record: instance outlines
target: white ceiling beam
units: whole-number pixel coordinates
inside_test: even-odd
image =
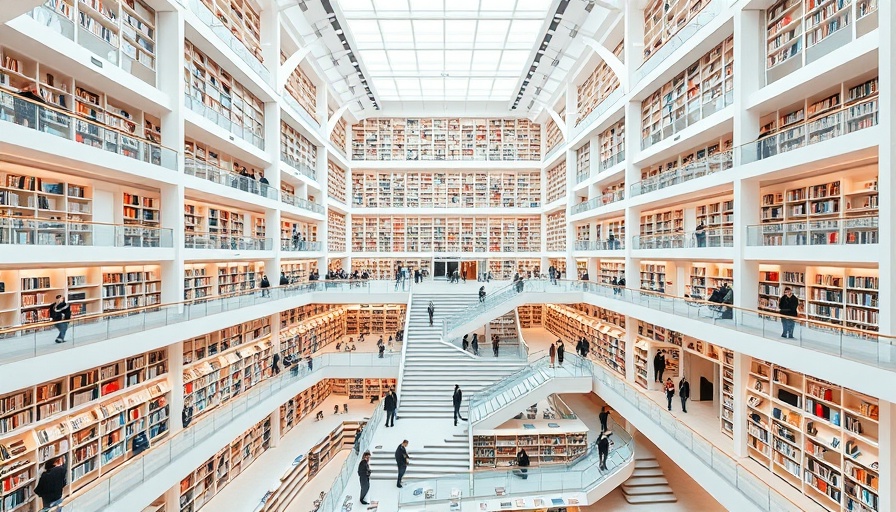
[[[625,66],[617,56],[608,48],[591,37],[586,37],[581,40],[590,47],[603,59],[618,78],[623,91],[628,91],[628,81]]]
[[[358,100],[353,100],[342,105],[331,115],[327,122],[326,129],[326,136],[329,138],[330,135],[345,111],[348,110],[353,101],[357,101]]]
[[[459,42],[449,42],[446,44],[435,42],[395,42],[391,43],[359,43],[357,46],[359,52],[370,50],[442,50],[450,51],[455,50],[503,50],[530,51],[532,47],[531,43],[509,43],[505,44],[500,42],[487,43]]]
[[[316,39],[296,51],[285,60],[280,69],[278,78],[277,91],[284,90],[286,82],[293,72],[310,52],[312,48],[320,43],[321,39]]]
[[[437,11],[418,11],[414,12],[402,11],[352,11],[343,13],[344,19],[349,20],[428,20],[432,21],[455,20],[468,20],[472,21],[483,20],[534,20],[543,21],[547,13],[529,12],[523,12],[509,13],[505,11],[451,11],[447,12]]]

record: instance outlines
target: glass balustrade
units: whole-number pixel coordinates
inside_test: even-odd
[[[134,224],[110,224],[82,221],[46,218],[32,218],[12,216],[0,216],[0,245],[74,246],[93,247],[132,247],[173,248],[173,229],[164,228]]]

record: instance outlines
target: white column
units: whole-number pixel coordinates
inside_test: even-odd
[[[633,383],[635,382],[636,373],[635,366],[634,347],[637,337],[637,319],[626,315],[625,320],[626,329],[624,338],[625,344],[625,362],[626,374],[625,378],[628,382]]]
[[[631,198],[631,185],[640,180],[640,170],[632,163],[640,152],[640,144],[641,113],[640,104],[636,102],[630,102],[625,105],[625,153],[626,157],[625,174],[625,195],[626,201]],[[640,224],[640,208],[629,206],[625,210],[625,248],[624,252],[626,261],[625,268],[626,287],[639,289],[640,283],[640,263],[632,258],[633,238],[638,235]],[[605,238],[609,235],[605,234]]]
[[[744,256],[747,240],[747,226],[759,224],[760,208],[760,188],[758,180],[751,180],[735,179],[734,184],[734,199],[735,203],[734,216],[734,259],[733,263],[734,275],[734,304],[739,307],[756,310],[758,303],[758,296],[756,287],[759,277],[759,261],[745,261]]]
[[[276,190],[279,198],[281,177],[280,172],[280,131],[281,119],[279,102],[269,102],[264,105],[264,114],[265,151],[272,164],[264,170],[264,174],[272,188]],[[279,282],[281,257],[280,242],[281,211],[279,205],[283,203],[278,202],[278,208],[266,208],[264,212],[266,228],[265,235],[272,243],[272,257],[264,261],[265,267],[265,272],[274,287]]]
[[[328,152],[325,145],[317,148],[316,169],[316,177],[317,181],[320,185],[321,191],[320,196],[317,200],[318,203],[324,206],[324,218],[319,227],[319,239],[322,245],[322,252],[323,256],[318,260],[318,272],[322,275],[326,274],[328,257],[330,255],[328,222],[327,217],[329,210],[327,207],[328,199],[328,173],[327,169],[328,159]],[[351,227],[346,225],[346,233]]]
[[[631,82],[631,78],[643,61],[644,49],[643,45],[644,37],[644,28],[643,1],[638,1],[628,0],[624,2],[624,37],[625,43],[623,53],[625,67],[628,73],[629,84]],[[626,155],[631,155],[627,151]]]
[[[893,333],[896,328],[896,289],[893,285],[896,280],[894,269],[896,250],[896,209],[893,204],[896,199],[896,184],[893,174],[896,163],[896,146],[892,143],[896,134],[894,119],[896,108],[894,81],[896,77],[896,67],[893,62],[893,54],[896,47],[896,39],[892,32],[896,27],[896,8],[891,1],[879,2],[879,32],[880,36],[879,65],[879,110],[878,119],[881,144],[879,148],[879,175],[878,179],[880,231],[878,251],[880,279],[879,304],[880,308],[879,329],[881,333]],[[882,343],[880,358],[885,361],[891,361],[894,357],[890,345]]]
[[[184,406],[183,379],[183,342],[179,341],[167,346],[168,367],[167,380],[170,390],[171,398],[169,402],[169,419],[170,431],[169,438],[175,435],[183,429],[182,418],[182,413]]]
[[[566,212],[566,245],[565,249],[566,269],[566,279],[578,279],[574,250],[576,237],[575,226],[569,220],[569,198],[573,197],[573,190],[575,183],[575,167],[576,163],[575,156],[575,151],[567,149],[565,158],[566,160],[566,186],[565,197],[567,201]]]
[[[733,422],[734,426],[733,439],[733,450],[735,455],[739,457],[747,457],[747,438],[746,425],[748,420],[746,402],[746,389],[748,385],[748,377],[751,365],[751,357],[743,353],[734,352],[734,366],[733,393],[735,397]],[[720,394],[720,408],[722,399]],[[724,365],[721,370],[724,371]]]

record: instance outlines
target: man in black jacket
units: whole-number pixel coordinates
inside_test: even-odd
[[[655,382],[663,382],[662,378],[665,370],[665,358],[662,350],[658,350],[653,360],[654,370]]]
[[[686,405],[686,401],[688,400],[690,391],[689,382],[683,376],[679,383],[678,390],[679,396],[681,400],[682,412],[687,414]]]
[[[364,505],[368,505],[368,503],[365,499],[370,487],[370,480],[371,472],[369,462],[371,455],[370,451],[365,451],[359,464],[358,473],[360,480],[360,503]]]
[[[58,331],[58,335],[55,340],[56,343],[63,343],[69,325],[68,320],[70,320],[72,315],[70,305],[65,300],[63,295],[57,295],[55,303],[51,304],[49,307],[49,315],[52,321],[57,322],[55,325]]]
[[[402,479],[406,471],[410,458],[407,452],[406,448],[408,444],[408,440],[404,440],[397,448],[395,452],[395,457],[398,469],[397,486],[398,488],[402,488]]]
[[[453,396],[454,420],[454,425],[457,426],[457,422],[458,418],[464,421],[468,421],[467,419],[462,417],[460,412],[460,408],[462,403],[462,391],[459,387],[459,385],[455,385]]]
[[[607,469],[606,463],[609,451],[609,432],[605,432],[607,431],[601,433],[597,441],[597,445],[599,456],[599,469],[604,471],[608,470]]]
[[[34,490],[35,494],[41,497],[43,509],[48,509],[61,503],[63,491],[66,484],[67,471],[64,456],[49,460],[45,464],[45,471],[41,476],[37,485]]]
[[[386,427],[394,427],[394,421],[395,411],[397,406],[396,399],[391,390],[385,395],[384,401],[384,407],[386,414]]]
[[[279,283],[280,286],[285,286],[289,284],[289,280],[285,275],[285,273],[281,272]]]
[[[603,405],[602,410],[599,414],[599,419],[601,426],[601,431],[604,432],[608,430],[608,421],[610,414],[609,408]]]
[[[783,330],[781,338],[794,338],[793,333],[795,321],[791,319],[798,316],[799,300],[792,292],[791,288],[788,287],[784,289],[784,294],[779,300],[779,310],[782,315],[789,318],[781,318]]]

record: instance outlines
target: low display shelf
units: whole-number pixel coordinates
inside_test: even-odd
[[[543,320],[545,329],[567,342],[567,349],[571,351],[582,337],[586,338],[590,344],[590,354],[598,360],[621,375],[625,376],[625,316],[605,309],[586,304],[567,305],[547,304],[544,308]]]
[[[474,432],[473,439],[473,468],[490,468],[515,466],[517,454],[521,448],[526,450],[532,466],[539,466],[569,463],[584,455],[588,448],[588,428],[579,420],[564,420],[525,419],[521,420],[510,420],[498,429]]]

